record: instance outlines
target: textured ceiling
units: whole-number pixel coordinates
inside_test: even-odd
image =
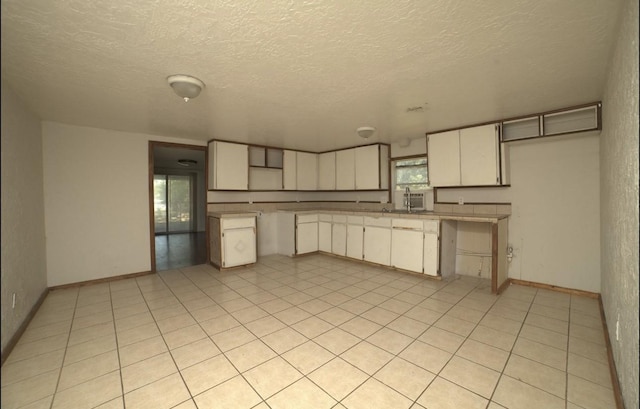
[[[600,100],[617,22],[620,0],[442,0],[420,1],[376,0],[327,0],[323,1],[171,0],[1,0],[2,78],[43,120],[86,126],[205,140],[214,138],[316,151],[335,149],[364,143],[354,132],[358,126],[375,126],[378,132],[366,142],[390,142],[423,136],[425,132],[559,108]],[[185,103],[167,86],[166,77],[173,74],[190,74],[203,80],[207,86],[198,98]]]

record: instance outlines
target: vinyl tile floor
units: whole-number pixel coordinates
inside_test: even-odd
[[[1,370],[1,405],[3,409],[97,408],[104,409],[313,408],[391,409],[490,408],[601,409],[615,407],[598,300],[512,284],[500,297],[491,294],[488,280],[460,275],[445,282],[325,255],[312,255],[294,259],[282,256],[264,256],[253,266],[220,272],[207,264],[162,272],[152,275],[50,292]]]

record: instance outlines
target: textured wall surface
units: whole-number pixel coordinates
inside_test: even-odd
[[[46,288],[46,272],[43,193],[42,140],[41,135],[40,120],[29,112],[3,80],[1,90],[1,108],[2,112],[1,131],[1,242],[1,343],[3,353],[8,343]],[[12,293],[16,293],[16,306],[12,308]]]
[[[601,187],[602,298],[619,379],[626,408],[637,408],[639,400],[638,386],[639,382],[638,362],[639,344],[638,297],[639,290],[638,281],[639,268],[638,249],[639,204],[638,147],[639,130],[638,119],[638,45],[638,24],[639,12],[637,0],[626,0],[615,50],[612,55],[605,95],[603,99],[604,112],[601,145]],[[616,323],[619,319],[619,336],[616,340]]]

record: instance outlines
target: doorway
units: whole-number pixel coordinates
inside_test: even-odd
[[[206,174],[207,150],[205,146],[186,145],[157,142],[150,142],[149,146],[151,243],[151,259],[153,271],[167,270],[207,263],[207,254],[206,193],[207,187]]]

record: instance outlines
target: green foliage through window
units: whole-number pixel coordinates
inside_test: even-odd
[[[406,186],[413,190],[423,190],[428,188],[427,159],[425,158],[416,158],[412,159],[400,160],[395,161],[395,180],[396,190],[405,190]]]

